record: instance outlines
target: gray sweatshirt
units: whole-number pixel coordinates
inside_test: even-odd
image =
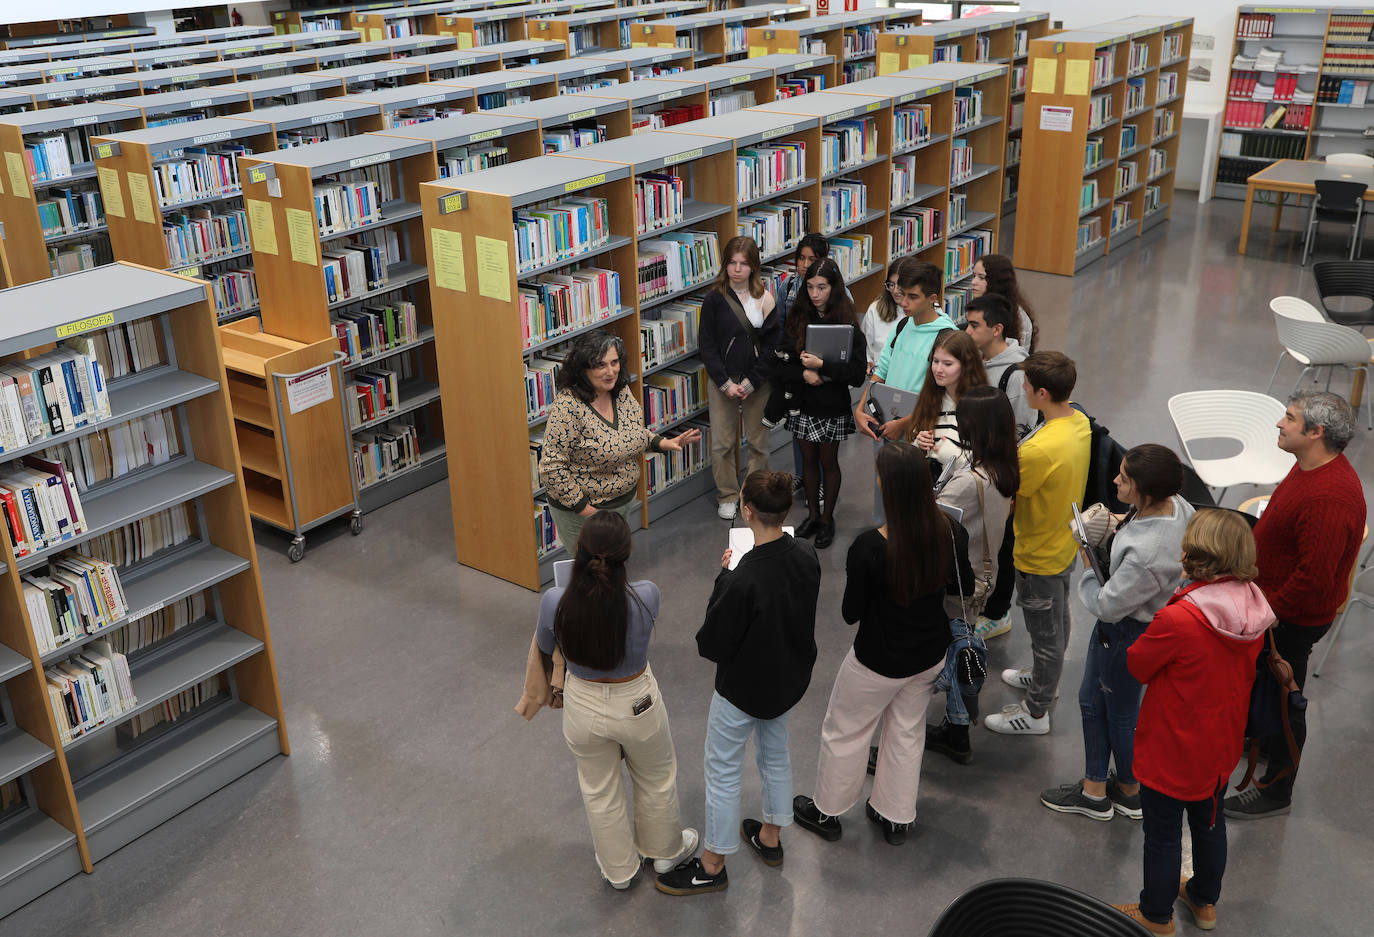
[[[1146,623],[1164,606],[1179,584],[1181,577],[1181,542],[1189,519],[1194,512],[1192,506],[1179,496],[1174,496],[1172,514],[1133,519],[1115,533],[1112,543],[1109,578],[1105,585],[1100,585],[1091,571],[1085,571],[1078,584],[1079,601],[1100,621],[1117,622],[1127,618]]]
[[[1019,437],[1024,437],[1037,423],[1036,413],[1026,401],[1024,379],[1014,373],[1007,383],[1006,392],[1012,406]],[[1006,349],[999,354],[984,362],[990,386],[999,387],[1002,376],[1007,369],[1017,365],[1028,357],[1027,349],[1014,339],[1008,339]]]

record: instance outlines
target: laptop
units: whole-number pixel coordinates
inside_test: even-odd
[[[1100,567],[1096,551],[1088,545],[1088,539],[1085,525],[1077,501],[1071,504],[1072,510],[1072,525],[1074,536],[1087,558],[1093,573],[1099,583],[1105,583],[1107,579]]]
[[[809,324],[807,328],[805,350],[827,362],[845,363],[849,361],[852,349],[854,326],[848,325]]]
[[[917,393],[901,389],[885,383],[871,382],[869,386],[869,400],[877,405],[881,410],[880,422],[885,423],[908,416],[913,412],[918,397]]]

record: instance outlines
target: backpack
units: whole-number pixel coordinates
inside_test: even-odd
[[[1130,508],[1117,498],[1115,480],[1126,449],[1110,435],[1110,431],[1105,425],[1098,423],[1080,404],[1072,403],[1073,407],[1088,418],[1091,434],[1089,470],[1081,507],[1086,508],[1092,504],[1101,503],[1114,513],[1122,513]]]

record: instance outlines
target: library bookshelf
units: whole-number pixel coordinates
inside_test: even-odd
[[[454,49],[411,56],[412,60],[423,63],[426,67],[428,80],[432,82],[450,78],[497,70],[502,66],[500,53],[485,49],[458,50]]]
[[[222,67],[229,69],[236,82],[271,78],[311,72],[317,69],[317,57],[305,51],[291,51],[279,53],[235,59],[222,63]]]
[[[520,70],[525,72],[550,74],[554,76],[560,96],[596,90],[631,81],[631,71],[628,63],[619,61],[584,56],[564,60],[530,64]]]
[[[350,100],[367,104],[375,104],[381,108],[383,129],[409,124],[473,110],[473,96],[468,89],[434,82],[427,82],[352,94]]]
[[[630,104],[623,99],[601,98],[578,94],[531,100],[481,111],[487,115],[538,120],[542,153],[571,149],[606,140],[630,136],[633,124]]]
[[[746,33],[749,60],[775,54],[801,54],[830,56],[831,63],[823,73],[824,81],[821,90],[833,88],[841,81],[844,46],[844,26],[833,16],[823,16],[804,20],[748,29]]]
[[[774,69],[741,60],[727,65],[710,65],[693,69],[689,76],[683,78],[645,79],[651,83],[666,82],[668,87],[677,87],[673,82],[686,81],[703,85],[706,93],[707,116],[715,116],[771,102],[778,96]]]
[[[1374,76],[1374,10],[1343,7],[1280,7],[1243,5],[1238,7],[1225,113],[1216,178],[1216,196],[1243,199],[1248,177],[1281,158],[1318,159],[1335,152],[1368,152],[1367,113],[1370,86]]]
[[[343,95],[343,80],[325,71],[308,71],[292,74],[240,80],[234,83],[238,89],[248,94],[254,109],[280,105],[315,102],[321,99]]]
[[[781,98],[818,91],[834,85],[829,80],[833,76],[837,60],[829,54],[789,53],[771,53],[755,55],[752,47],[748,59],[725,66],[718,66],[725,68],[747,67],[751,69],[766,68],[773,70],[773,94],[764,100]]]
[[[699,13],[631,26],[629,45],[637,47],[678,47],[694,49],[697,67],[737,60],[748,56],[747,30],[756,27],[764,27],[774,22],[775,12],[779,12],[779,5],[760,5],[753,7]]]
[[[633,133],[657,129],[709,116],[709,94],[706,83],[700,80],[696,70],[668,77],[643,80],[585,92],[577,95],[578,98],[625,101],[630,110]]]
[[[498,54],[503,68],[519,67],[527,64],[560,60],[568,57],[566,44],[552,40],[528,39],[494,44],[484,47],[482,51]]]
[[[435,13],[428,13],[423,32],[449,36],[455,40],[458,48],[469,49],[502,42],[523,40],[527,38],[526,14],[529,7],[524,5],[477,9],[440,16]]]
[[[272,15],[272,28],[278,34],[294,34],[339,30],[347,25],[349,14],[357,11],[378,10],[395,6],[394,0],[375,0],[368,2],[336,6],[274,11]]]
[[[277,754],[289,752],[270,636],[210,299],[203,283],[122,263],[17,287],[6,296],[31,312],[0,336],[0,354],[12,360],[57,341],[92,353],[103,363],[117,355],[129,369],[128,341],[147,340],[135,372],[108,381],[111,419],[79,425],[3,454],[5,463],[51,448],[89,443],[92,450],[124,421],[157,418],[178,440],[157,460],[87,485],[79,494],[86,524],[64,540],[38,548],[31,540],[18,550],[6,529],[0,536],[6,575],[0,578],[0,780],[18,785],[22,802],[0,814],[0,912],[8,912],[82,870]],[[128,612],[90,633],[70,631],[40,640],[38,609],[27,600],[25,577],[76,554],[103,556],[115,565]],[[68,730],[68,712],[54,710],[49,674],[88,665],[94,652],[110,667],[117,653],[125,656],[133,696]],[[137,549],[123,550],[132,529],[148,537]],[[176,721],[159,720],[165,704],[181,709]],[[164,511],[181,515],[180,529],[167,526]],[[71,309],[87,317],[71,323]]]
[[[539,100],[557,96],[557,79],[552,73],[535,71],[528,69],[504,68],[499,70],[445,79],[438,83],[464,89],[470,93],[477,109],[489,110],[529,100]]]
[[[669,76],[694,69],[694,54],[691,49],[673,48],[633,48],[613,50],[581,58],[622,63],[629,67],[631,80]]]
[[[1167,220],[1171,207],[1192,21],[1139,17],[1058,34],[1030,42],[1031,61],[1022,154],[1019,203],[1037,219],[1038,238],[1016,240],[1013,262],[1021,268],[1067,276]],[[1160,53],[1166,48],[1177,51],[1161,65]]]

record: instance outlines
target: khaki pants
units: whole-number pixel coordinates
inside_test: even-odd
[[[568,550],[568,558],[575,558],[578,538],[587,518],[577,513],[567,511],[550,503],[550,510],[560,542]],[[621,514],[627,522],[632,532],[641,528],[640,506],[635,501],[636,491],[631,492],[598,506],[598,510],[610,510]]]
[[[569,748],[576,757],[580,786],[599,868],[608,881],[618,884],[633,878],[643,857],[659,859],[672,858],[682,851],[682,830],[676,782],[676,760],[665,706],[651,671],[647,668],[640,677],[622,684],[591,683],[568,672],[564,694],[563,733]],[[630,825],[621,767],[622,752],[634,791],[634,830]],[[652,705],[638,716],[632,714],[635,703],[646,696],[652,697]]]
[[[742,401],[730,399],[714,384],[708,384],[708,391],[711,437],[712,471],[718,494],[718,501],[722,503],[739,500],[741,490],[739,460],[741,425],[748,448],[747,468],[750,473],[768,468],[767,438],[769,429],[761,423],[769,391],[767,387],[757,389]]]

